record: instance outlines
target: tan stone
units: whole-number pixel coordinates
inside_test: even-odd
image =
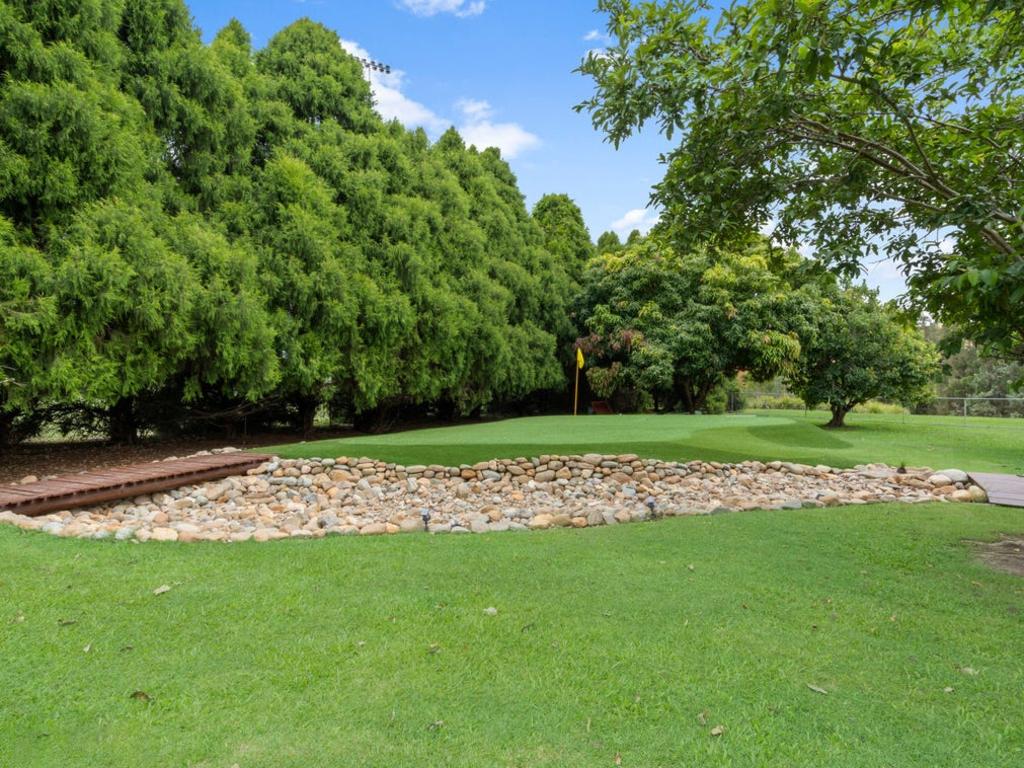
[[[543,513],[534,516],[528,523],[528,527],[532,529],[546,529],[551,527],[553,519],[552,515]]]
[[[271,528],[262,528],[255,531],[252,536],[252,539],[257,542],[267,542],[276,537],[279,532],[277,529]]]
[[[161,527],[157,527],[152,530],[150,538],[152,541],[163,542],[170,542],[177,541],[179,537],[179,532],[171,528]]]
[[[491,522],[496,522],[502,519],[503,515],[500,509],[495,505],[487,505],[480,509],[480,514],[487,516]]]

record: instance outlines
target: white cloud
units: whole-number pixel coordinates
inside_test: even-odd
[[[611,224],[611,228],[621,236],[629,234],[632,230],[637,229],[644,235],[660,220],[660,213],[649,208],[638,208],[627,211],[622,217]]]
[[[497,147],[505,159],[511,159],[541,143],[538,137],[515,123],[493,121],[494,110],[487,101],[469,98],[457,101],[455,107],[461,115],[458,129],[466,143],[480,148]],[[394,69],[389,73],[366,69],[378,112],[387,120],[396,119],[408,128],[423,127],[434,139],[455,122],[439,115],[425,105],[410,98],[403,93],[405,72]],[[370,53],[356,42],[339,38],[339,43],[345,51],[361,59],[372,60]]]
[[[503,123],[495,124],[487,121],[462,126],[459,131],[468,145],[474,145],[478,148],[496,147],[500,150],[503,158],[507,160],[515,158],[524,151],[531,149],[539,145],[540,141],[538,137],[513,123]]]
[[[449,123],[426,106],[409,98],[402,92],[405,74],[402,70],[392,69],[390,73],[367,70],[372,92],[375,98],[377,111],[387,120],[396,119],[408,128],[423,127],[430,133],[437,134],[444,131]],[[345,51],[359,58],[371,60],[370,53],[356,42],[339,39],[340,44]]]
[[[401,0],[401,5],[416,15],[429,17],[442,13],[451,13],[458,17],[468,17],[481,14],[485,10],[486,4],[485,0]]]
[[[479,149],[490,147],[497,147],[505,160],[513,159],[523,152],[539,146],[541,142],[537,136],[515,123],[496,123],[491,120],[493,110],[488,102],[474,99],[461,99],[456,105],[463,115],[463,121],[458,130],[468,145],[474,145]]]
[[[468,120],[475,121],[486,120],[493,114],[493,110],[488,102],[484,100],[466,99],[460,99],[455,105]]]
[[[593,29],[586,33],[582,38],[584,41],[591,42],[595,41],[610,42],[611,39],[609,35],[603,33],[596,29]]]

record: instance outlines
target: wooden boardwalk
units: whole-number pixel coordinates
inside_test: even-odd
[[[970,477],[988,493],[990,503],[1007,506],[1024,507],[1024,476],[988,473],[970,473]]]
[[[63,475],[52,479],[23,485],[0,485],[0,509],[31,516],[129,498],[244,473],[268,460],[269,456],[242,452],[201,456],[110,468],[102,471]]]

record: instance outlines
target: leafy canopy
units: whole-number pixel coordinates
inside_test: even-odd
[[[641,408],[648,395],[656,405],[671,409],[678,405],[689,411],[703,409],[710,393],[719,384],[743,370],[763,381],[793,368],[801,352],[800,338],[810,333],[816,298],[815,286],[799,277],[797,257],[772,258],[762,241],[752,240],[737,250],[678,250],[659,236],[646,238],[622,251],[599,256],[586,273],[579,310],[588,335],[579,342],[593,362],[587,373],[598,395],[616,400],[619,408]]]
[[[815,331],[805,341],[799,364],[787,377],[788,387],[801,397],[810,408],[822,402],[830,407],[832,418],[829,426],[843,426],[845,416],[855,406],[874,398],[912,405],[932,395],[932,383],[940,371],[938,350],[891,307],[880,304],[875,293],[859,288],[829,295],[818,309]]]
[[[1017,0],[739,0],[720,12],[715,23],[707,0],[642,1],[599,0],[616,42],[602,55],[590,55],[579,69],[595,81],[595,96],[580,105],[616,145],[651,120],[678,145],[665,156],[666,173],[653,194],[678,237],[722,242],[770,222],[782,243],[812,245],[820,259],[851,274],[865,258],[882,255],[896,259],[911,276],[912,293],[924,307],[994,351],[1024,357],[1024,185],[1020,160],[1024,139],[1024,15]]]
[[[379,117],[361,64],[341,48],[337,32],[304,18],[279,31],[260,52],[236,20],[205,46],[183,0],[0,1],[0,327],[0,443],[23,436],[48,418],[64,424],[103,425],[128,440],[142,427],[185,429],[249,419],[249,424],[289,420],[310,428],[317,409],[327,405],[338,417],[377,417],[404,409],[452,413],[515,401],[564,384],[562,364],[577,333],[567,306],[591,246],[577,207],[565,196],[549,197],[531,217],[511,170],[496,150],[468,147],[453,129],[436,142]]]

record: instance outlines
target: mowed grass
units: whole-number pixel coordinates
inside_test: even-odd
[[[749,459],[781,460],[846,467],[869,462],[1024,474],[1024,420],[980,418],[850,414],[848,428],[833,431],[820,426],[828,418],[820,412],[764,412],[729,415],[628,415],[593,417],[554,416],[517,419],[287,445],[269,449],[286,458],[364,456],[407,464],[461,464],[499,458],[548,454],[573,454],[588,451],[615,453],[629,452],[666,460],[712,460],[735,462]]]
[[[963,539],[991,539],[1003,531],[1024,531],[1024,510],[971,505],[932,504],[742,513],[608,528],[478,536],[412,536],[232,545],[152,545],[66,540],[0,528],[0,766],[312,768],[318,766],[760,766],[1007,766],[1024,766],[1024,580],[981,566]]]

